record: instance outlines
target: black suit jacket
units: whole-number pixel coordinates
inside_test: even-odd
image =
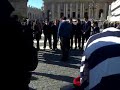
[[[85,22],[85,20],[82,26],[82,32],[86,34],[89,34],[90,36],[91,28],[91,22],[89,21]]]

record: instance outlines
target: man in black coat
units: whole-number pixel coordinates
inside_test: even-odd
[[[36,37],[37,43],[37,48],[38,52],[40,49],[39,42],[41,38],[42,31],[42,27],[41,22],[40,24],[37,20],[36,23],[34,27]]]
[[[75,35],[75,49],[77,49],[77,42],[78,44],[79,50],[81,46],[81,43],[82,31],[81,32],[82,28],[82,27],[80,19],[78,19],[78,22],[76,26]]]
[[[57,23],[52,23],[52,27],[50,28],[52,28],[53,40],[53,50],[56,50],[57,48],[57,40],[58,42],[57,38],[58,40],[57,35],[58,31],[58,27]]]
[[[49,48],[52,49],[51,36],[52,35],[51,22],[49,24],[48,22],[44,24],[43,28],[44,40],[44,49],[46,49],[46,43],[48,39],[49,44]]]
[[[90,36],[91,32],[91,23],[88,19],[88,17],[85,17],[85,20],[82,25],[82,48],[83,50],[85,39],[87,41]]]

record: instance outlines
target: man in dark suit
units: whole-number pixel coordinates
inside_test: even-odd
[[[85,39],[87,41],[90,36],[91,30],[91,22],[89,21],[87,16],[86,15],[85,20],[83,23],[82,28],[82,48],[83,50]]]
[[[75,35],[75,49],[77,49],[77,42],[78,44],[79,50],[81,46],[81,42],[82,30],[81,32],[82,27],[80,19],[78,19],[78,22],[76,26]]]
[[[49,42],[49,48],[52,49],[51,37],[52,33],[51,26],[51,22],[48,22],[44,24],[43,28],[44,40],[44,51],[46,48],[46,43],[48,39]]]
[[[62,53],[62,59],[60,60],[64,61],[67,61],[69,59],[69,55],[70,43],[70,38],[72,30],[72,25],[67,21],[66,17],[64,17],[59,26],[58,30],[58,34],[60,38],[61,47]]]
[[[42,26],[40,22],[36,21],[36,23],[34,27],[36,34],[37,46],[37,50],[39,51],[40,50],[39,43],[39,42],[41,38],[42,30]]]

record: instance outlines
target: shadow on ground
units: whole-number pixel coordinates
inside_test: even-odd
[[[72,68],[79,69],[80,63],[82,52],[83,51],[77,50],[70,50],[70,56],[69,60],[65,62],[61,61],[61,50],[51,51],[53,50],[49,51],[51,50],[46,51],[48,50],[44,51],[42,51],[38,53],[38,54],[39,57],[38,58],[39,62],[43,62],[49,64],[58,65],[59,66]],[[42,54],[43,53],[42,57],[41,55],[40,57],[39,55]]]
[[[67,82],[72,83],[74,78],[72,77],[66,76],[56,75],[44,73],[34,72],[31,74],[36,75],[38,75],[48,77],[52,79],[59,80],[59,81],[63,81]]]
[[[38,89],[34,89],[30,87],[29,90],[36,90]]]
[[[33,77],[32,75],[31,80],[38,80],[38,78],[34,76]]]

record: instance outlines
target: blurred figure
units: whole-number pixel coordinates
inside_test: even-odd
[[[106,20],[103,24],[103,28],[105,29],[109,27],[107,26],[109,26],[107,21]]]
[[[73,40],[75,32],[76,27],[75,26],[73,23],[72,17],[70,20],[70,23],[72,27],[72,29],[70,37],[70,47],[72,50],[73,46]]]
[[[58,40],[57,35],[58,29],[58,25],[59,25],[57,20],[53,23],[52,27],[53,37],[53,50],[56,50],[57,48],[57,44]]]
[[[65,16],[62,22],[61,22],[58,30],[58,34],[60,37],[61,44],[62,54],[62,59],[60,60],[64,61],[67,61],[69,57],[70,41],[70,37],[72,30],[72,26],[67,20],[66,22],[66,18]]]
[[[120,29],[120,22],[116,28],[119,29]]]
[[[95,21],[93,23],[93,30],[92,34],[95,34],[100,33],[100,28],[98,27],[98,23],[99,22]]]
[[[52,23],[50,22],[51,23],[46,22],[43,27],[44,39],[44,49],[46,49],[46,43],[48,39],[49,44],[49,48],[52,49],[52,45],[51,38],[52,32],[51,27]]]
[[[77,49],[77,43],[79,48],[80,50],[81,44],[82,30],[81,32],[82,28],[82,27],[80,19],[78,19],[78,22],[76,26],[75,35],[75,49]]]
[[[41,38],[42,30],[42,26],[40,22],[38,21],[36,21],[36,23],[34,27],[35,35],[37,42],[37,48],[38,52],[40,49],[39,42]]]
[[[85,17],[85,20],[82,25],[82,49],[83,49],[85,41],[86,40],[87,41],[90,36],[91,30],[91,23],[88,19],[88,17]]]

